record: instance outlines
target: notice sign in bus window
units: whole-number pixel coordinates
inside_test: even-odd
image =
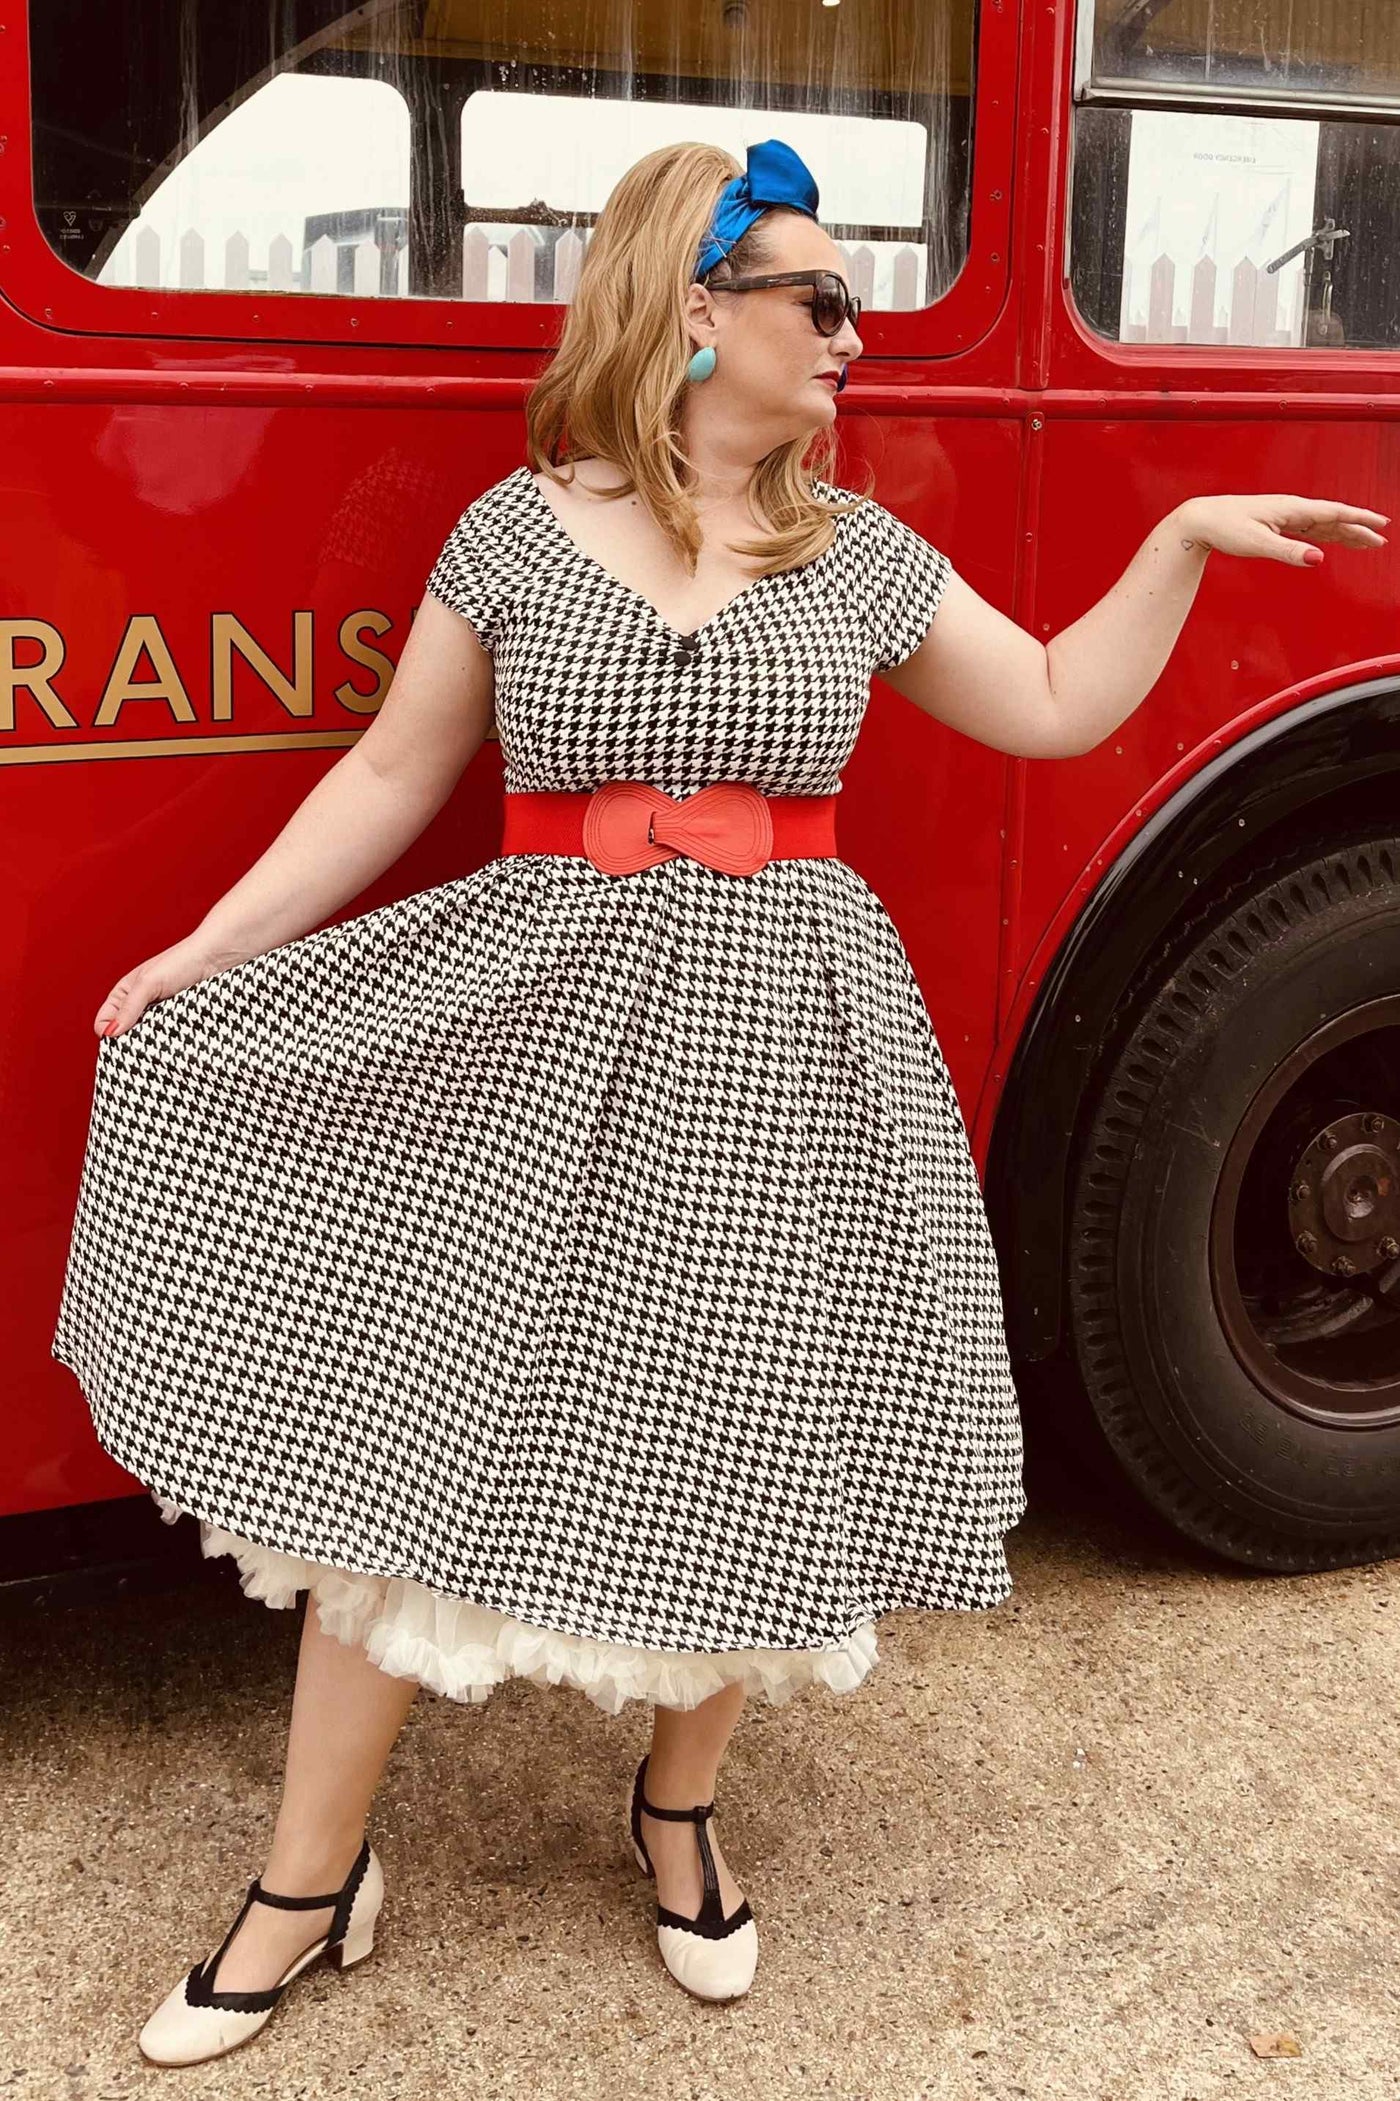
[[[1320,128],[1316,122],[1160,110],[1132,111],[1119,334],[1122,342],[1176,342],[1300,346],[1304,343],[1305,259],[1301,255],[1271,271],[1270,264],[1305,240],[1313,228]]]

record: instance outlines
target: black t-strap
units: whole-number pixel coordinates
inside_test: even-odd
[[[715,1800],[687,1809],[658,1808],[649,1803],[643,1787],[639,1804],[646,1814],[667,1820],[693,1822],[696,1826],[702,1865],[703,1889],[702,1908],[699,1917],[704,1919],[716,1914],[720,1901],[719,1878],[705,1821],[714,1813]]]

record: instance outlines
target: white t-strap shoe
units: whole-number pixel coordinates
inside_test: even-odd
[[[342,1888],[324,1895],[288,1896],[265,1889],[257,1877],[250,1883],[242,1907],[219,1948],[204,1962],[195,1965],[150,2016],[138,2036],[138,2047],[150,2062],[162,2065],[185,2065],[220,2056],[249,2040],[262,2029],[290,1982],[322,1954],[341,1971],[362,1960],[372,1950],[376,1920],[382,1903],[384,1880],[380,1861],[366,1837]],[[298,1957],[274,1985],[264,1990],[219,1990],[212,1985],[219,1964],[254,1901],[288,1909],[335,1908],[328,1930]]]
[[[705,1824],[715,1808],[714,1801],[687,1809],[659,1808],[646,1800],[643,1781],[649,1757],[643,1757],[633,1781],[627,1824],[628,1834],[638,1865],[654,1880],[655,1872],[642,1831],[641,1812],[664,1819],[694,1822],[701,1855],[704,1891],[698,1915],[692,1919],[657,1903],[656,1913],[658,1946],[669,1971],[688,1991],[707,2000],[724,2000],[746,1993],[755,1974],[758,1948],[756,1922],[747,1896],[727,1918],[723,1913],[718,1874]]]

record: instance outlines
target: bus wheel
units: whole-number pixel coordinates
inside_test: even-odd
[[[1117,1465],[1174,1530],[1238,1563],[1292,1571],[1354,1565],[1400,1554],[1400,834],[1295,849],[1250,873],[1192,922],[1127,1019],[1092,1098],[1073,1180],[1067,1251],[1070,1347],[1078,1382]]]

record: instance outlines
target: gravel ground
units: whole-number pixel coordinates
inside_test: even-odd
[[[300,1615],[244,1599],[228,1559],[168,1587],[78,1604],[10,1604],[1,1616],[5,1837],[0,1869],[0,2100],[90,2101],[149,2094],[370,2101],[663,2096],[669,2101],[775,2101],[808,2094],[857,2101],[1201,2101],[1265,2093],[1305,2101],[1396,2101],[1400,2094],[1400,1990],[1390,1958],[1400,1920],[1395,1692],[1400,1563],[1298,1577],[1259,1576],[1210,1560],[1066,1468],[1051,1436],[1032,1432],[1031,1513],[1009,1542],[1016,1592],[991,1614],[892,1613],[880,1623],[881,1662],[854,1695],[811,1689],[780,1710],[749,1700],[721,1771],[715,1827],[760,1923],[759,1975],[745,2000],[705,2006],[672,1982],[655,1948],[651,1892],[621,1840],[622,1804],[650,1725],[643,1707],[606,1717],[575,1691],[511,1681],[474,1709],[420,1693],[389,1764],[370,1825],[388,1888],[373,1956],[344,1977],[320,1963],[294,1984],[261,2036],[218,2062],[172,2071],[146,2065],[134,2037],[175,1977],[220,1940],[263,1858],[275,1811]]]

